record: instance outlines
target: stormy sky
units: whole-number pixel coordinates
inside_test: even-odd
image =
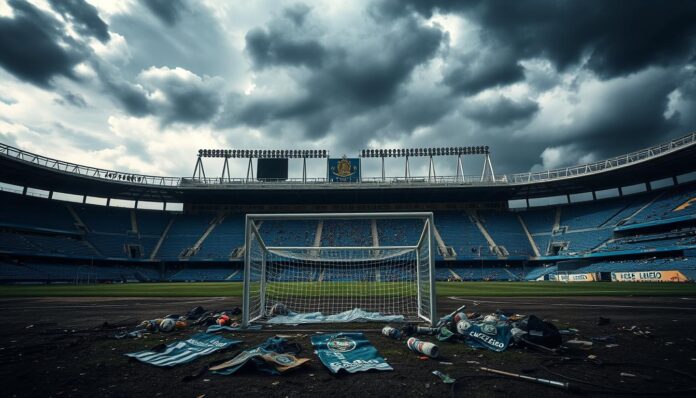
[[[590,162],[649,146],[696,130],[696,1],[633,0],[523,1],[371,0],[333,1],[45,0],[0,0],[0,142],[52,157],[94,166],[155,175],[191,175],[198,148],[289,149],[327,149],[335,156],[356,156],[360,148],[387,148],[490,145],[496,173],[524,172]],[[455,160],[437,159],[438,174],[453,174]],[[466,174],[480,174],[480,158],[466,162]],[[368,160],[363,166],[367,175],[377,175],[378,162]],[[326,168],[318,162],[310,162],[310,175],[321,176]],[[427,174],[427,164],[415,161],[412,174]],[[401,162],[391,161],[388,175],[402,174]],[[231,173],[243,176],[246,164],[236,162]],[[291,174],[298,175],[300,166],[291,163]],[[211,161],[210,174],[217,172]]]

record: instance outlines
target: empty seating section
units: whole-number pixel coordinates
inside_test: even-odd
[[[483,223],[487,230],[492,236],[497,246],[504,246],[510,255],[533,255],[532,249],[521,225],[515,214],[508,212],[500,212],[489,211],[485,212],[479,212],[479,218]]]
[[[371,223],[370,220],[351,220],[324,220],[321,240],[321,247],[352,246],[372,246],[373,242],[372,237]]]
[[[236,214],[226,216],[221,223],[216,226],[203,242],[197,253],[192,257],[195,259],[227,259],[234,249],[244,245],[244,216]]]
[[[64,202],[31,197],[10,193],[0,192],[0,225],[8,225],[31,228],[37,228],[58,230],[65,231],[76,231],[75,221],[69,212]]]
[[[619,238],[614,239],[605,246],[601,248],[604,251],[633,250],[643,250],[659,248],[677,247],[692,246],[696,245],[696,228],[688,228],[676,231],[646,235],[638,235]]]
[[[501,281],[516,280],[522,276],[522,268],[506,268],[503,266],[498,266],[494,267],[490,266],[479,266],[473,265],[469,267],[460,267],[452,268],[452,270],[461,280],[468,281]],[[517,275],[517,277],[514,277],[510,274]]]
[[[95,266],[75,264],[9,264],[1,263],[0,268],[0,280],[13,281],[34,281],[57,282],[83,283],[103,281],[156,281],[160,279],[159,273],[154,266],[125,265],[121,266]]]
[[[696,189],[691,185],[686,187],[675,187],[671,189],[663,194],[629,221],[628,224],[649,222],[666,219],[696,214]],[[694,200],[687,204],[692,198]]]
[[[608,199],[595,202],[576,203],[572,205],[565,205],[561,207],[561,213],[560,226],[567,226],[570,230],[574,230],[600,227],[626,206],[626,201],[621,199]]]
[[[552,265],[550,266],[541,266],[533,268],[527,271],[524,277],[525,280],[532,281],[550,274],[554,274],[557,270],[557,266]]]
[[[219,218],[212,214],[177,214],[160,211],[127,209],[77,204],[0,192],[0,252],[74,258],[77,263],[90,259],[110,259],[100,266],[40,264],[67,261],[59,258],[33,260],[40,265],[9,262],[0,263],[0,280],[45,281],[106,280],[241,281],[244,273],[239,265],[227,267],[211,261],[228,261],[235,250],[244,245],[244,214],[232,214]],[[686,203],[696,196],[696,183],[626,197],[526,210],[504,211],[487,210],[478,212],[478,217],[497,245],[505,247],[510,255],[535,256],[517,215],[523,220],[542,256],[552,255],[547,249],[551,245],[568,244],[556,254],[569,257],[592,252],[645,251],[656,249],[681,250],[696,247],[696,226],[685,223],[660,226],[667,232],[647,232],[643,229],[624,237],[615,237],[614,226],[624,223],[640,223],[696,214],[696,200]],[[554,267],[540,267],[524,270],[520,267],[491,266],[493,255],[484,236],[466,212],[442,211],[435,213],[435,224],[445,245],[454,247],[456,261],[436,269],[436,279],[493,280],[535,279],[556,272]],[[334,267],[317,269],[289,268],[269,277],[274,281],[306,280],[311,281],[397,281],[409,278],[408,269],[396,266],[387,269]],[[315,246],[318,220],[276,220],[263,222],[260,227],[266,246]],[[324,247],[341,246],[373,246],[372,220],[327,220],[322,223],[320,245]],[[416,245],[423,227],[419,220],[375,220],[380,246]],[[172,222],[155,260],[178,261],[185,250],[193,248],[213,222],[219,222],[189,259],[191,263],[180,268],[182,262],[166,275],[160,275],[159,266],[133,261],[132,266],[107,264],[120,263],[136,254],[128,250],[128,246],[141,246],[140,259],[148,259],[167,226]],[[690,275],[696,275],[696,259],[666,260],[607,262],[593,264],[588,272],[615,270],[660,270],[678,266]],[[556,213],[560,207],[560,230],[552,234]],[[70,209],[74,211],[87,228],[78,228]],[[484,261],[483,266],[463,264],[478,258],[480,254]],[[133,228],[131,213],[135,215],[137,230]]]
[[[577,253],[585,253],[595,248],[608,240],[612,237],[613,231],[611,228],[588,230],[580,232],[567,232],[563,234],[559,234],[552,237],[552,242],[568,242],[567,249],[558,253],[561,255],[565,255]]]
[[[174,259],[179,257],[185,249],[191,248],[203,234],[210,224],[214,217],[210,215],[188,215],[180,214],[175,217],[175,220],[170,229],[158,252],[158,257],[165,259]]]
[[[83,241],[78,236],[26,234],[15,232],[0,232],[0,251],[3,251],[28,254],[37,254],[94,258],[100,256],[90,246]]]
[[[443,212],[435,214],[435,223],[442,238],[446,245],[453,247],[458,256],[479,256],[479,250],[481,255],[490,255],[489,244],[476,225],[472,222],[467,214],[456,212]]]
[[[87,228],[91,232],[98,232],[124,234],[132,230],[131,225],[130,210],[121,208],[111,207],[106,212],[104,208],[98,206],[86,205],[80,206],[74,205],[73,208]]]
[[[382,220],[376,220],[379,243],[382,246],[415,245],[417,244],[424,227],[423,221],[419,220],[397,219],[386,219]]]
[[[241,269],[237,268],[201,267],[203,266],[195,267],[191,266],[177,271],[166,279],[170,281],[177,281],[181,282],[188,281],[225,281],[227,278],[236,273],[240,273]]]
[[[264,241],[267,246],[294,246],[309,247],[314,245],[314,243],[318,222],[315,220],[266,220],[261,224],[260,231],[262,234]]]
[[[519,211],[517,212],[523,220],[528,230],[531,234],[552,232],[555,216],[555,207],[546,207],[548,208],[532,209],[524,211]]]

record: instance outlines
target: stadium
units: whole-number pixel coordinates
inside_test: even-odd
[[[474,310],[507,308],[559,317],[561,307],[566,316],[563,322],[578,328],[597,327],[587,317],[635,318],[632,322],[667,322],[666,329],[652,333],[676,333],[670,322],[692,322],[689,301],[670,298],[693,295],[696,272],[696,134],[596,163],[534,173],[494,175],[490,148],[422,148],[426,157],[474,155],[485,159],[481,176],[361,178],[332,175],[328,158],[326,179],[287,179],[287,163],[295,153],[239,151],[262,177],[233,178],[228,175],[206,177],[203,162],[210,156],[228,161],[236,150],[200,150],[193,178],[157,177],[89,167],[49,158],[3,144],[0,150],[2,189],[2,237],[0,249],[2,292],[7,307],[21,311],[10,321],[19,330],[35,326],[34,309],[49,310],[51,315],[40,318],[49,331],[66,319],[78,327],[94,327],[96,319],[146,318],[162,312],[179,312],[193,304],[241,306],[247,326],[268,319],[279,303],[298,312],[322,311],[331,315],[356,308],[387,314],[403,314],[407,320],[435,325],[436,318],[464,304],[475,305]],[[358,163],[370,157],[418,156],[420,150],[363,150],[357,158],[333,160]],[[551,307],[538,301],[518,303],[513,297],[556,297]],[[285,332],[323,330],[329,323],[282,328]],[[264,379],[251,378],[241,392],[264,387]],[[320,151],[298,152],[297,158],[328,156]],[[104,346],[97,344],[89,347],[97,358]],[[357,323],[355,327],[368,332],[375,326]],[[674,361],[693,361],[683,352]],[[419,363],[407,366],[407,372],[418,372]],[[87,361],[79,367],[108,365]],[[359,167],[345,167],[359,177]],[[55,297],[48,301],[21,297]],[[500,356],[483,361],[488,364],[501,360]],[[115,388],[116,395],[132,390]]]
[[[0,0],[0,380],[6,397],[361,397],[694,396],[696,387],[696,103],[696,2],[687,0],[442,1],[424,0],[283,0],[246,2],[206,0]]]
[[[287,180],[287,158],[284,178],[241,178],[195,176],[191,178],[155,177],[94,168],[45,157],[5,145],[1,146],[3,191],[2,238],[2,282],[9,283],[82,284],[132,282],[243,282],[245,215],[251,213],[355,213],[366,212],[385,213],[429,211],[434,213],[435,279],[439,281],[510,281],[569,280],[616,281],[626,277],[645,282],[692,281],[696,276],[696,202],[695,169],[696,133],[672,141],[596,163],[540,172],[505,175],[434,177],[392,177],[343,182],[336,179]],[[398,245],[417,240],[420,230],[413,220],[386,219],[316,220],[273,220],[257,224],[268,245],[315,247],[373,247]],[[306,276],[306,282],[351,279],[329,273]],[[448,157],[450,148],[427,148],[427,152]],[[88,204],[88,198],[102,201],[103,205]],[[143,202],[160,210],[141,209]],[[385,150],[385,156],[396,157],[396,151]],[[259,174],[276,171],[259,169]]]

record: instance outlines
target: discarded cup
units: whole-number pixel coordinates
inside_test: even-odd
[[[439,350],[437,346],[433,343],[427,342],[412,337],[407,340],[407,345],[409,349],[413,351],[418,353],[423,354],[431,358],[437,358],[439,355]]]
[[[397,329],[390,326],[385,326],[382,330],[382,334],[393,339],[399,339],[401,336],[401,332]]]

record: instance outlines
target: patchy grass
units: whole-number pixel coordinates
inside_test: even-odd
[[[436,289],[438,296],[513,297],[552,296],[696,296],[696,284],[690,283],[613,283],[607,282],[583,283],[533,282],[438,282]],[[243,291],[243,284],[239,282],[203,282],[201,283],[141,283],[119,284],[77,285],[0,285],[0,297],[208,297],[241,296]],[[272,284],[288,292],[300,292],[312,296],[374,296],[394,294],[395,290],[404,295],[412,290],[399,283],[342,282],[338,283],[287,283]]]

